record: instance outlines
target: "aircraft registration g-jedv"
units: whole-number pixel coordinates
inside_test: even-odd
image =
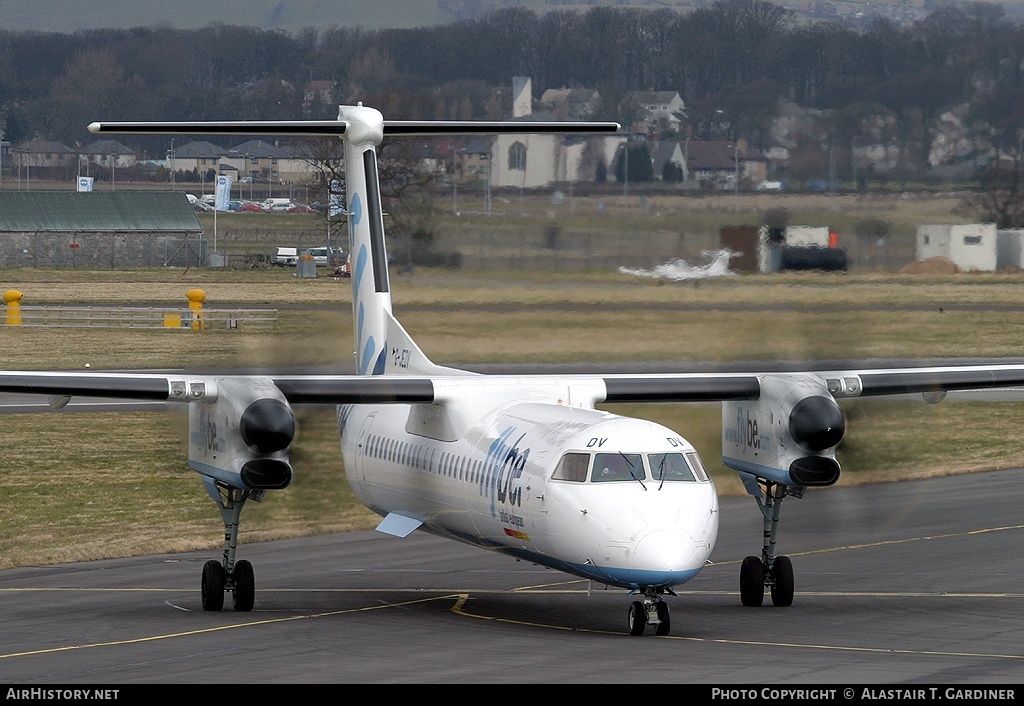
[[[222,558],[205,562],[200,594],[205,610],[222,610],[227,592],[238,612],[254,608],[255,584],[251,563],[236,557],[240,515],[246,501],[289,486],[294,473],[288,457],[296,426],[293,405],[335,403],[347,480],[361,502],[382,517],[378,530],[402,538],[419,529],[626,590],[629,634],[670,634],[669,595],[699,574],[714,552],[719,523],[717,492],[694,446],[674,430],[643,420],[619,416],[596,408],[608,402],[722,402],[722,461],[738,473],[764,518],[761,552],[742,561],[739,580],[741,604],[760,607],[768,590],[775,606],[790,606],[795,595],[792,561],[776,551],[782,500],[804,495],[806,488],[833,485],[841,473],[834,451],[846,428],[837,398],[918,393],[935,402],[948,391],[1024,385],[1024,366],[1000,365],[766,373],[668,374],[481,375],[433,363],[393,316],[376,156],[383,137],[540,132],[613,133],[616,123],[556,123],[392,121],[363,105],[341,106],[337,120],[282,122],[99,122],[88,126],[95,133],[335,136],[343,141],[352,274],[356,369],[353,375],[156,374],[152,373],[0,372],[0,390],[53,395],[55,406],[74,395],[165,400],[189,405],[188,465],[199,474],[224,519],[225,539]]]

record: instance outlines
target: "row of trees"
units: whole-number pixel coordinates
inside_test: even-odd
[[[962,106],[965,122],[995,150],[1018,157],[1024,149],[1024,30],[994,4],[968,4],[945,7],[906,27],[881,19],[860,30],[840,23],[799,21],[793,12],[766,0],[721,0],[714,5],[689,11],[612,7],[542,12],[512,7],[445,25],[408,29],[309,28],[294,34],[219,24],[195,31],[161,27],[83,31],[76,34],[0,32],[0,116],[7,140],[14,142],[37,137],[73,144],[92,140],[84,126],[96,119],[144,120],[332,118],[338,102],[365,101],[392,118],[500,118],[508,109],[511,76],[528,75],[537,89],[570,86],[597,88],[603,99],[598,116],[629,123],[634,116],[623,97],[634,90],[677,90],[687,103],[686,129],[690,135],[743,138],[756,148],[772,146],[771,126],[782,99],[824,112],[829,145],[850,146],[880,139],[872,123],[883,115],[890,127],[884,139],[895,142],[911,172],[925,172],[935,119],[953,106]],[[305,100],[304,87],[312,78],[333,81],[334,95]],[[132,145],[156,156],[167,150],[159,138],[138,137]]]
[[[432,27],[370,31],[346,28],[306,29],[296,34],[216,24],[196,31],[164,27],[84,31],[75,34],[0,32],[0,99],[8,136],[21,138],[35,134],[59,140],[82,140],[84,125],[97,118],[153,119],[333,117],[333,105],[303,103],[303,87],[311,78],[335,81],[338,99],[381,102],[411,117],[486,117],[499,110],[490,87],[508,86],[513,75],[531,76],[535,87],[585,86],[598,89],[605,100],[604,117],[622,119],[620,98],[630,90],[678,90],[688,105],[694,127],[712,122],[715,109],[729,112],[732,132],[761,145],[779,97],[809,107],[834,110],[865,103],[881,106],[902,116],[917,113],[904,128],[911,132],[949,106],[971,101],[977,117],[1014,137],[1024,124],[1024,32],[995,5],[972,4],[942,8],[907,28],[880,19],[861,32],[836,22],[797,22],[793,12],[765,0],[722,0],[713,6],[692,10],[593,7],[586,11],[559,10],[539,14],[520,8],[501,9],[481,18]]]

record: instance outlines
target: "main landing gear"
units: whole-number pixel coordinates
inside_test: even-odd
[[[251,491],[225,485],[217,482],[215,492],[209,492],[219,506],[224,522],[225,536],[223,560],[207,560],[202,572],[201,595],[203,609],[207,611],[221,611],[224,605],[225,593],[232,593],[234,611],[239,612],[251,611],[254,605],[255,591],[254,573],[251,563],[245,560],[235,561],[240,513],[247,499],[261,500],[265,491]]]
[[[647,587],[643,589],[644,596],[643,600],[636,600],[631,603],[628,614],[629,629],[630,635],[635,636],[643,635],[647,625],[655,625],[655,634],[659,636],[667,636],[670,631],[670,617],[668,604],[664,602],[660,594],[665,589],[658,589]]]
[[[794,574],[791,560],[785,556],[776,556],[775,549],[782,500],[787,496],[802,497],[804,488],[794,488],[781,484],[760,480],[760,484],[764,490],[764,499],[755,496],[756,500],[764,518],[764,541],[761,556],[748,556],[742,561],[740,573],[740,592],[742,605],[749,607],[758,607],[762,605],[766,586],[770,589],[773,605],[780,607],[791,607],[794,596]]]

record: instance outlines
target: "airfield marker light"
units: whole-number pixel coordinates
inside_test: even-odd
[[[6,312],[5,323],[8,325],[22,325],[22,320],[20,306],[20,300],[24,297],[22,292],[15,290],[7,290],[3,296],[6,306]]]

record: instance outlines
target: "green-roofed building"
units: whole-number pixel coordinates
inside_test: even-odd
[[[203,229],[186,194],[182,192],[115,191],[109,192],[27,191],[0,191],[0,266],[29,267],[80,267],[103,268],[156,266],[202,266],[206,264],[206,242],[202,237]]]

